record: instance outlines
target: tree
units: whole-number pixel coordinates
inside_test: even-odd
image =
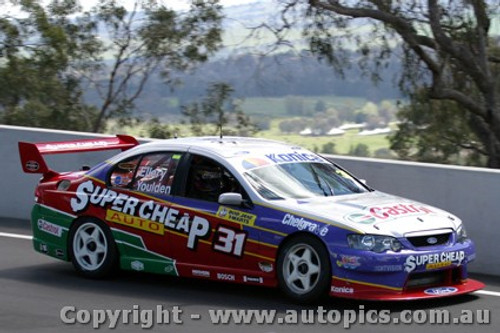
[[[315,103],[314,110],[316,112],[325,112],[327,108],[327,107],[324,101],[323,100],[319,100]]]
[[[66,2],[55,3],[46,10],[35,1],[23,0],[18,2],[24,15],[20,17],[0,16],[0,121],[8,124],[69,129],[67,130],[90,130],[96,117],[96,108],[82,103],[82,90],[75,68],[77,64],[93,57],[95,45],[82,36],[89,32],[90,26],[81,25],[79,30],[65,16],[75,13],[75,8]]]
[[[399,1],[365,0],[286,0],[282,14],[286,22],[290,27],[289,17],[295,12],[305,7],[307,19],[303,33],[309,41],[311,50],[321,58],[329,62],[341,74],[350,62],[345,53],[354,46],[360,54],[360,66],[378,80],[381,69],[390,65],[390,59],[395,52],[400,53],[403,63],[400,80],[400,88],[407,92],[416,91],[418,87],[424,87],[429,99],[450,101],[455,103],[469,115],[473,123],[472,129],[485,148],[489,167],[500,168],[500,114],[498,82],[500,59],[498,50],[499,40],[491,37],[491,18],[498,13],[498,1],[472,0],[440,1],[436,0],[421,1],[415,0]],[[371,32],[365,36],[360,36],[355,28],[362,25],[371,27]],[[394,41],[400,42],[400,46],[395,48]]]
[[[323,144],[321,152],[325,154],[334,154],[338,153],[336,151],[335,145],[336,146],[334,142],[330,142]]]
[[[195,102],[186,106],[182,106],[182,113],[188,120],[192,134],[197,136],[206,135],[229,135],[250,136],[258,131],[256,126],[247,115],[245,115],[240,106],[231,96],[233,88],[226,83],[212,83],[207,89],[207,94],[201,102]]]
[[[94,85],[102,102],[92,130],[98,131],[103,128],[105,120],[112,116],[127,115],[144,88],[145,84],[153,73],[160,70],[164,79],[169,83],[171,72],[185,70],[200,62],[206,61],[209,55],[219,48],[221,40],[221,7],[217,0],[193,1],[190,10],[185,13],[178,13],[161,5],[156,1],[146,2],[135,0],[133,9],[129,12],[114,0],[103,0],[91,10],[90,15],[94,15],[105,28],[110,39],[109,43],[101,43],[101,54],[111,54],[110,72],[107,66],[99,66],[105,70],[87,73],[87,77]]]
[[[286,133],[288,134],[293,133],[297,133],[303,130],[308,126],[310,125],[308,120],[304,118],[294,118],[292,119],[284,120],[279,123],[279,128],[282,133]]]
[[[162,139],[166,139],[170,138],[174,136],[174,134],[177,130],[176,128],[172,128],[169,124],[164,124],[160,122],[161,121],[156,118],[152,118],[151,120],[147,122],[146,126],[147,132],[148,137],[153,138]]]
[[[411,103],[402,107],[397,115],[400,120],[399,130],[390,135],[391,148],[402,158],[412,160],[437,163],[447,163],[483,166],[486,153],[483,145],[472,130],[470,125],[472,121],[471,114],[450,101],[432,100],[427,99],[424,91],[411,94]]]
[[[360,143],[355,146],[351,146],[349,151],[348,154],[349,155],[361,157],[369,157],[370,155],[369,148],[366,144]]]
[[[189,11],[176,12],[162,5],[160,0],[147,1],[135,0],[133,9],[129,11],[115,0],[102,0],[89,11],[84,13],[76,0],[52,0],[47,7],[40,6],[38,0],[11,0],[19,5],[28,18],[0,16],[0,55],[6,60],[0,63],[0,88],[0,109],[4,122],[22,124],[35,123],[49,127],[98,131],[103,131],[109,118],[129,119],[136,100],[142,93],[146,83],[154,73],[160,72],[165,83],[173,83],[171,75],[173,71],[184,71],[205,60],[220,47],[222,10],[218,0],[193,1]],[[89,95],[98,96],[99,102],[96,106],[86,105],[83,90]],[[47,123],[42,119],[53,119]],[[19,73],[27,74],[20,77]]]

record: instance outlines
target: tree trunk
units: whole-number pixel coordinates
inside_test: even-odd
[[[493,122],[489,124],[490,131],[489,134],[489,143],[487,147],[489,153],[487,165],[490,168],[500,168],[500,127],[496,125],[494,119]]]

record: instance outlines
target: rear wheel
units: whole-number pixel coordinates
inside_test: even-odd
[[[321,241],[312,236],[304,235],[300,235],[290,240],[284,245],[279,254],[277,263],[278,273],[278,279],[280,287],[289,297],[301,302],[308,302],[316,300],[326,295],[331,282],[330,265],[329,255]]]
[[[102,221],[91,219],[86,219],[75,222],[70,231],[70,252],[73,264],[76,270],[85,277],[94,278],[103,278],[109,276],[114,271],[117,266],[118,255],[115,243],[107,226]]]

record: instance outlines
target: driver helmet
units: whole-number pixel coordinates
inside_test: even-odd
[[[193,177],[193,184],[195,189],[200,192],[205,193],[212,194],[216,194],[220,191],[223,186],[222,181],[222,172],[220,168],[215,166],[203,165],[199,165],[195,167]]]

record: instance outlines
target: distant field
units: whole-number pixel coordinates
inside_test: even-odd
[[[341,107],[348,107],[354,110],[363,106],[368,101],[364,98],[332,96],[326,95],[328,96],[301,96],[279,97],[253,97],[244,99],[241,105],[244,112],[250,115],[262,115],[274,117],[282,117],[287,115],[286,110],[286,106],[287,98],[302,98],[304,110],[314,110],[316,103],[320,100],[324,102],[327,107],[332,107],[336,108]]]
[[[362,136],[358,136],[356,131],[348,131],[344,136],[340,137],[316,136],[284,135],[279,135],[268,133],[268,131],[258,132],[256,136],[259,137],[282,141],[299,145],[314,151],[315,150],[321,152],[322,146],[327,143],[332,142],[335,144],[335,151],[339,154],[347,154],[351,148],[361,143],[366,144],[369,148],[370,155],[373,156],[373,154],[376,150],[389,147],[389,142],[386,135]]]
[[[281,141],[302,146],[313,151],[321,152],[324,145],[332,141],[335,145],[335,152],[338,154],[347,155],[352,147],[362,143],[367,145],[369,150],[370,156],[374,155],[375,151],[382,148],[389,148],[389,142],[386,135],[362,136],[358,136],[356,130],[347,131],[345,135],[341,137],[319,136],[303,136],[296,134],[282,134],[276,129],[258,132],[255,136],[258,137]],[[125,127],[111,126],[108,131],[110,133],[124,133],[140,137],[148,137],[147,131],[143,125],[132,127]],[[178,136],[180,137],[189,136],[189,129],[184,125],[176,125],[179,129]]]
[[[302,99],[303,107],[304,110],[313,110],[319,100],[323,101],[327,107],[342,108],[347,108],[353,112],[362,107],[368,101],[363,98],[331,96],[290,96],[286,97],[257,97],[247,98],[242,102],[241,106],[245,113],[256,119],[263,116],[271,118],[269,130],[260,131],[255,135],[259,137],[282,141],[303,146],[311,150],[321,152],[325,144],[332,142],[335,144],[335,151],[339,154],[348,154],[352,147],[362,143],[368,146],[370,155],[373,156],[376,150],[389,147],[389,142],[386,135],[362,136],[358,136],[358,130],[353,130],[349,131],[344,135],[340,137],[322,136],[303,136],[296,134],[284,134],[279,129],[279,123],[284,120],[291,118],[287,113],[286,107],[287,99]],[[137,136],[146,137],[150,136],[145,125],[140,125],[129,127],[122,127],[113,121],[108,122],[108,133],[126,133]],[[173,127],[177,128],[178,137],[191,136],[188,125],[169,123]],[[177,98],[168,98],[168,104],[172,106],[178,105]],[[164,121],[172,117],[159,118]]]
[[[362,107],[368,100],[357,97],[344,97],[338,96],[326,95],[324,96],[296,96],[274,97],[249,97],[241,100],[241,109],[247,114],[253,116],[268,116],[272,118],[283,117],[287,116],[287,112],[286,108],[287,100],[291,98],[296,99],[301,99],[303,104],[303,109],[307,111],[313,111],[317,102],[321,100],[325,103],[326,107],[340,108],[345,107],[354,110]],[[171,109],[176,108],[180,106],[179,100],[175,97],[170,97],[162,99],[161,103]],[[173,115],[167,113],[162,115],[154,114],[152,115],[162,119],[167,119]]]

